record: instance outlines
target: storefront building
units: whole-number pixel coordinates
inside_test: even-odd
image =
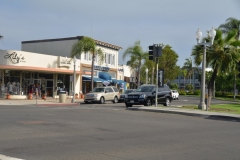
[[[97,40],[95,40],[97,47],[102,49],[105,57],[102,63],[97,56],[94,63],[94,77],[93,79],[94,83],[94,87],[100,86],[113,85],[119,88],[124,87],[126,90],[127,83],[124,81],[123,74],[121,79],[118,79],[121,73],[118,69],[118,56],[119,52],[122,48],[118,46]],[[60,56],[71,56],[71,50],[73,45],[83,38],[83,36],[76,36],[78,37],[73,37],[54,39],[37,40],[31,41],[22,41],[22,51],[35,52],[49,55]],[[80,71],[83,73],[91,73],[92,53],[83,53],[79,56],[77,56],[78,62],[77,62],[80,67]],[[79,93],[86,93],[90,92],[91,84],[91,74],[80,74],[79,87]]]
[[[15,50],[0,50],[0,82],[1,86],[0,93],[0,97],[3,97],[9,94],[11,99],[26,99],[28,95],[37,93],[39,97],[44,94],[49,97],[55,97],[58,90],[65,90],[69,96],[71,96],[74,84],[72,78],[74,66],[71,58],[64,57],[60,56],[48,55],[30,52],[21,51]],[[76,66],[75,89],[76,93],[80,92],[80,78],[82,74],[89,75],[90,73],[80,71],[80,60],[77,60]]]

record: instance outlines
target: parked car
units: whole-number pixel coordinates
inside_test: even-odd
[[[172,90],[172,96],[175,101],[176,99],[179,100],[179,92],[176,90]]]
[[[117,103],[119,98],[119,91],[116,87],[112,86],[107,86],[105,87],[98,87],[94,88],[92,92],[88,93],[84,96],[84,102],[87,103],[97,102],[102,104],[106,102],[104,101],[112,101],[113,103]]]
[[[133,92],[134,92],[135,89],[126,89],[128,90],[124,90],[124,91],[120,96],[118,102],[125,102],[125,96],[130,93]]]
[[[126,95],[125,98],[125,103],[126,107],[132,107],[132,105],[139,105],[150,106],[154,104],[155,104],[156,85],[143,85],[141,86],[133,92]],[[157,96],[157,100],[159,104],[163,104],[165,106],[170,106],[170,104],[172,100],[172,93],[170,88],[166,85],[163,86],[165,87],[159,87],[158,90]]]

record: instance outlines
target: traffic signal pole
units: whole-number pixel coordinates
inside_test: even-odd
[[[149,60],[152,60],[156,62],[156,82],[155,97],[155,105],[157,108],[158,100],[158,86],[160,87],[158,83],[158,58],[162,56],[162,46],[155,44],[151,45],[153,46],[149,46]]]
[[[158,101],[157,102],[158,92],[158,58],[156,58],[156,87],[155,91],[156,89],[155,94],[155,107],[157,107]]]

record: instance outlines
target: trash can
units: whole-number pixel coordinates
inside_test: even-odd
[[[61,103],[65,103],[66,101],[66,91],[60,91],[59,94],[59,102]]]

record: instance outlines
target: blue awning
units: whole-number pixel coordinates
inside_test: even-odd
[[[107,81],[111,81],[111,77],[108,72],[99,72],[98,75],[98,77]]]
[[[118,84],[127,83],[125,81],[121,80],[112,79],[112,82]]]
[[[94,77],[93,80],[95,82],[104,82],[106,80],[103,79]],[[83,76],[82,75],[82,80],[85,81],[91,81],[91,77]]]

